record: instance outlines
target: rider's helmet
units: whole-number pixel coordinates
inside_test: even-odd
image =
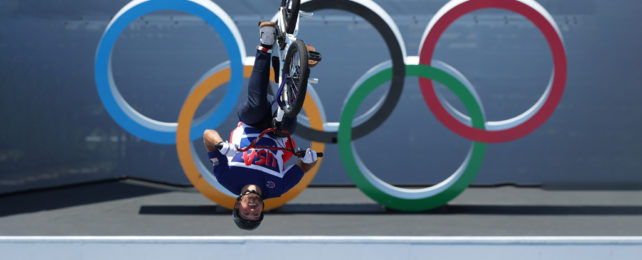
[[[262,211],[261,214],[258,220],[248,220],[241,217],[239,212],[239,208],[237,207],[236,206],[233,210],[233,215],[234,221],[237,226],[242,229],[248,230],[252,230],[258,227],[263,219],[264,215]],[[261,195],[257,192],[253,190],[247,190],[237,197],[237,202],[241,200],[243,196],[244,196],[251,193],[258,195],[261,200],[261,204],[263,201]]]

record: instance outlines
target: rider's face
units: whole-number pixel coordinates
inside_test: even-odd
[[[263,203],[260,198],[257,194],[250,193],[242,197],[240,201],[239,212],[240,216],[244,219],[249,220],[259,220],[260,216],[263,209]]]

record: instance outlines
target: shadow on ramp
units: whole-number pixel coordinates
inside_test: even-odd
[[[416,212],[406,212],[390,209],[377,204],[360,204],[289,204],[265,213],[275,215],[300,214],[357,215],[415,215],[419,214],[432,215],[532,215],[541,216],[552,215],[556,216],[563,215],[642,215],[642,206],[571,206],[531,205],[448,205],[432,210]],[[222,215],[231,214],[231,211],[225,208],[213,205],[142,205],[138,214],[145,215]]]
[[[89,183],[84,183],[48,189],[19,192],[11,194],[4,194],[0,195],[0,217],[21,214],[85,205],[136,197],[168,192],[169,190],[166,189],[140,185],[126,181],[112,180],[106,180]]]

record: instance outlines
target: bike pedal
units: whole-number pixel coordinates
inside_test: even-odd
[[[308,59],[310,60],[317,61],[317,62],[322,60],[322,56],[319,52],[310,50],[308,52]]]

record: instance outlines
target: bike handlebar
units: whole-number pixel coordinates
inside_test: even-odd
[[[299,151],[295,153],[294,154],[294,155],[300,158],[305,156],[305,150],[301,150],[303,151]],[[316,152],[318,158],[323,157],[323,152]]]
[[[295,150],[289,148],[279,147],[273,147],[256,145],[259,139],[261,139],[264,135],[268,133],[278,131],[273,128],[269,128],[261,132],[261,134],[252,141],[251,144],[246,147],[240,148],[236,151],[242,152],[246,151],[252,148],[259,149],[280,150],[293,153],[296,157],[305,157],[305,150],[299,150],[295,151]],[[286,134],[287,138],[290,143],[293,148],[295,143],[293,143],[289,133],[285,130],[278,130]],[[223,142],[215,144],[215,148],[219,150],[223,148]],[[324,156],[323,152],[317,152],[317,157],[322,157]]]

